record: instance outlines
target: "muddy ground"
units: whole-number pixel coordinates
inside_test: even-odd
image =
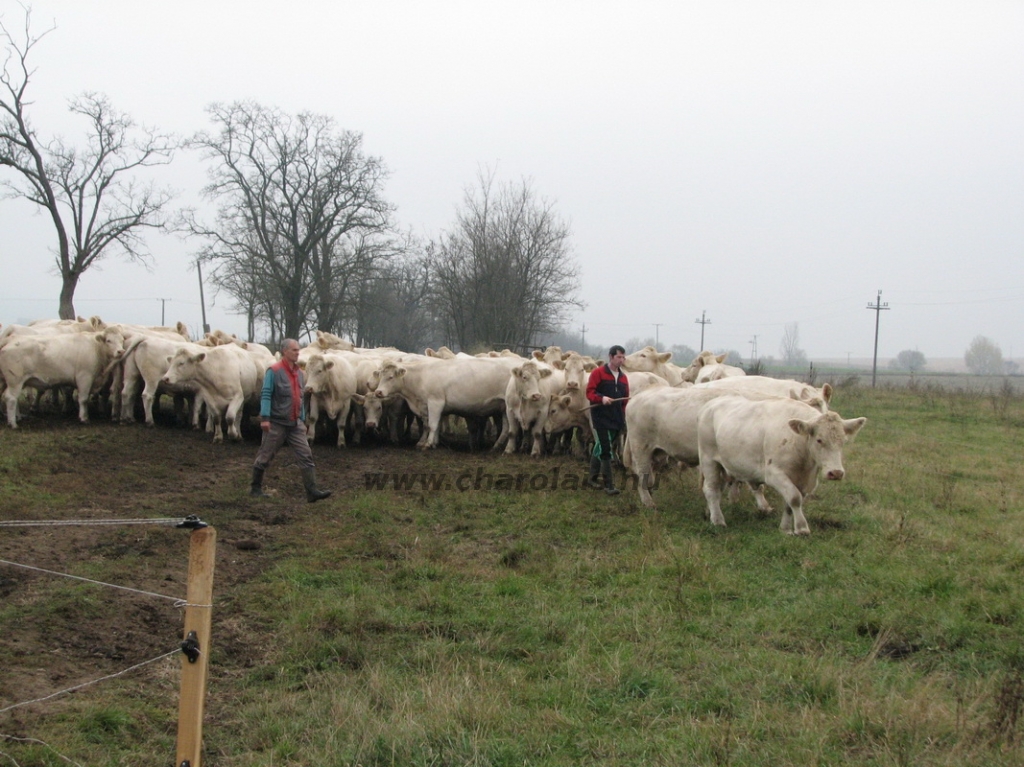
[[[361,445],[338,450],[333,435],[323,435],[313,447],[320,484],[334,492],[332,498],[316,504],[307,504],[296,465],[286,447],[268,470],[265,488],[273,497],[265,502],[248,497],[252,461],[258,448],[259,431],[250,424],[242,443],[213,444],[208,434],[179,427],[166,417],[154,428],[116,425],[98,418],[86,426],[59,414],[28,415],[15,430],[0,426],[0,522],[85,520],[100,524],[66,526],[0,527],[0,613],[6,616],[0,640],[5,669],[0,678],[0,709],[115,673],[178,648],[183,616],[172,600],[186,595],[189,530],[167,525],[125,525],[125,520],[197,516],[217,529],[217,559],[215,575],[217,646],[238,670],[259,663],[267,652],[231,597],[250,580],[273,565],[277,555],[291,546],[309,544],[300,539],[296,520],[345,512],[347,496],[365,489],[367,473],[443,472],[450,476],[511,465],[538,466],[527,457],[502,458],[487,451],[470,453],[466,434],[448,436],[447,446],[423,453],[412,445],[394,446],[372,439]],[[36,704],[0,714],[0,731],[15,735],[51,704]],[[142,594],[95,585],[43,573],[39,569],[71,574],[146,592]],[[559,464],[580,475],[583,465],[577,458],[545,458],[542,471]]]

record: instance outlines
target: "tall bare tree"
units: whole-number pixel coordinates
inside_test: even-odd
[[[792,366],[805,364],[807,360],[806,352],[799,346],[799,327],[798,323],[794,322],[785,325],[784,334],[780,346],[780,354],[784,364]]]
[[[33,71],[28,61],[35,47],[53,28],[34,36],[31,30],[31,12],[26,10],[23,33],[17,37],[0,21],[0,39],[5,49],[0,86],[0,166],[14,171],[15,181],[0,177],[0,197],[25,199],[46,211],[57,233],[56,263],[62,282],[59,300],[59,316],[63,319],[75,318],[74,295],[83,273],[109,253],[117,250],[132,259],[146,264],[149,255],[142,234],[145,229],[164,228],[164,212],[174,194],[137,177],[142,168],[170,163],[178,145],[174,138],[135,124],[127,114],[115,110],[105,96],[91,92],[70,100],[69,111],[87,121],[85,146],[70,145],[60,138],[42,139],[29,119],[27,94]]]
[[[434,283],[435,310],[445,327],[449,342],[463,349],[495,345],[528,346],[539,334],[554,331],[566,322],[572,309],[584,306],[578,297],[580,287],[579,270],[571,252],[570,227],[557,216],[552,202],[538,198],[527,181],[496,186],[493,173],[479,175],[477,188],[467,188],[462,209],[458,212],[455,225],[428,248]]]
[[[432,312],[430,302],[431,286],[430,265],[424,257],[394,259],[379,269],[375,277],[363,284],[360,294],[357,323],[351,335],[359,346],[391,346],[408,350],[421,350],[428,345],[437,344],[442,337]]]
[[[207,110],[218,131],[197,133],[190,143],[211,163],[205,196],[219,204],[214,224],[202,224],[193,212],[188,213],[186,225],[191,232],[206,238],[208,245],[200,251],[197,258],[214,264],[217,283],[244,306],[260,305],[267,314],[262,319],[285,336],[298,337],[313,323],[335,329],[335,304],[339,301],[338,286],[364,263],[352,253],[366,253],[365,244],[375,235],[387,233],[392,207],[380,196],[387,173],[381,160],[361,153],[361,134],[338,130],[332,118],[303,112],[295,116],[250,101],[211,105]],[[238,270],[256,276],[264,288],[258,302],[251,293],[252,280]]]

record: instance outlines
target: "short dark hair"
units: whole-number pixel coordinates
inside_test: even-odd
[[[619,353],[625,354],[625,348],[619,345],[612,345],[609,350],[609,358],[613,357]]]

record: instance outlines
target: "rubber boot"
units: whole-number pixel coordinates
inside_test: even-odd
[[[600,461],[600,466],[602,473],[604,476],[604,490],[609,495],[618,495],[621,491],[615,487],[612,471],[612,464],[610,459],[605,459]]]
[[[331,495],[331,491],[318,489],[316,484],[315,469],[313,468],[302,469],[303,481],[306,493],[307,501],[311,503],[327,498]]]
[[[587,483],[591,488],[598,489],[602,489],[602,486],[599,480],[602,462],[597,456],[592,456],[590,463],[590,474]]]
[[[263,492],[262,485],[265,469],[262,469],[254,467],[253,470],[250,491],[250,496],[262,498],[269,498],[270,496]]]

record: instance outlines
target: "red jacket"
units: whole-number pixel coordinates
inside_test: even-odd
[[[625,426],[624,411],[627,403],[625,399],[629,397],[629,384],[625,372],[620,368],[617,383],[614,375],[606,363],[590,372],[586,392],[587,399],[593,404],[591,411],[591,419],[594,428],[617,430],[621,431]],[[606,405],[600,405],[603,395],[621,401]]]

